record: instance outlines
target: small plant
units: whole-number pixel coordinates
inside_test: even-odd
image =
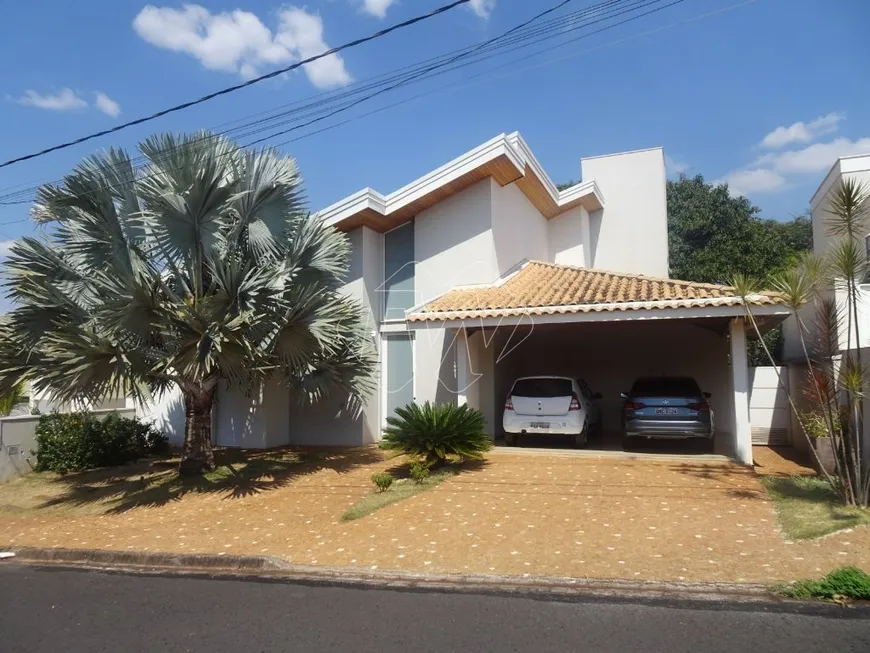
[[[422,406],[415,403],[396,409],[396,415],[388,417],[381,448],[398,451],[418,460],[428,467],[447,462],[450,458],[469,459],[481,459],[492,446],[492,438],[485,432],[486,420],[481,412],[466,405],[457,406],[452,404],[433,404],[427,401]]]
[[[392,475],[388,472],[380,472],[372,475],[371,479],[380,492],[385,492],[392,486],[394,479]]]
[[[870,575],[855,567],[843,567],[829,573],[820,580],[804,580],[779,588],[780,593],[788,597],[805,599],[809,598],[870,600]]]
[[[422,463],[417,462],[411,465],[409,472],[410,477],[416,484],[421,484],[430,477],[431,472],[429,467]]]

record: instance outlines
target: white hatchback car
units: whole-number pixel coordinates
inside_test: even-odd
[[[555,434],[570,436],[576,446],[586,446],[592,418],[593,408],[591,400],[579,385],[578,380],[569,377],[547,376],[535,376],[517,379],[506,399],[503,417],[503,426],[506,444],[515,445],[519,434]]]

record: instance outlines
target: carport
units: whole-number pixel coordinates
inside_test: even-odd
[[[748,400],[749,378],[746,354],[747,331],[755,332],[747,322],[744,302],[730,287],[620,274],[541,262],[528,262],[512,275],[491,286],[456,289],[407,313],[411,329],[446,329],[453,343],[455,390],[458,402],[470,404],[484,413],[495,437],[501,435],[501,416],[505,398],[515,378],[532,375],[562,375],[585,379],[593,391],[602,393],[601,407],[604,431],[613,434],[621,430],[621,392],[628,390],[637,376],[691,376],[709,393],[715,420],[715,450],[748,464],[752,463],[751,432]],[[745,298],[763,332],[786,318],[789,311],[776,293],[761,293]]]

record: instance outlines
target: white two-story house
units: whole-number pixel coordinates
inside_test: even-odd
[[[810,203],[812,221],[814,254],[824,260],[842,236],[831,231],[830,224],[831,219],[830,204],[833,192],[842,181],[848,180],[862,184],[866,192],[870,192],[870,153],[861,155],[842,157],[836,160],[811,198]],[[839,352],[861,348],[865,366],[870,364],[870,278],[859,286],[859,300],[857,304],[857,330],[850,331],[843,323],[837,334]],[[783,324],[784,340],[784,357],[791,367],[791,377],[792,395],[802,409],[811,410],[812,406],[808,404],[803,389],[807,382],[806,376],[805,355],[799,334],[796,320],[790,319]],[[803,341],[812,349],[816,331],[816,303],[810,303],[802,309],[801,316],[806,328]],[[847,304],[844,284],[834,283],[825,290],[823,296],[834,298],[840,315],[845,316]],[[865,247],[870,260],[870,214],[864,217],[866,232]],[[870,425],[870,402],[865,401],[865,425]],[[865,428],[864,441],[870,443],[870,428]]]
[[[519,133],[499,135],[388,195],[367,188],[320,211],[319,216],[351,239],[353,255],[345,290],[364,301],[380,358],[379,389],[357,416],[341,412],[338,404],[298,407],[283,388],[268,386],[253,400],[221,392],[215,413],[215,439],[219,445],[268,447],[292,444],[359,445],[378,441],[386,418],[398,406],[414,401],[464,402],[484,412],[492,437],[499,437],[505,396],[518,376],[548,374],[581,377],[602,397],[603,430],[616,433],[621,429],[622,392],[640,375],[685,375],[694,377],[710,396],[715,418],[716,449],[749,464],[752,459],[743,304],[728,287],[669,280],[665,164],[661,147],[583,159],[580,163],[581,182],[560,192]],[[755,313],[765,326],[777,324],[788,312],[773,296],[751,297]],[[179,409],[168,399],[150,413],[177,439],[181,438]]]

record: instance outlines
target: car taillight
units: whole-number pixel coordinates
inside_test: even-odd
[[[708,403],[704,402],[698,403],[689,403],[686,407],[692,410],[701,411],[709,411],[710,407]]]
[[[626,402],[624,405],[624,409],[626,412],[641,409],[645,407],[645,403],[633,402]]]
[[[513,410],[512,398],[509,394],[506,399],[504,409],[507,410]]]
[[[569,411],[576,411],[580,410],[580,406],[578,397],[576,393],[572,393],[572,395],[569,407]]]

